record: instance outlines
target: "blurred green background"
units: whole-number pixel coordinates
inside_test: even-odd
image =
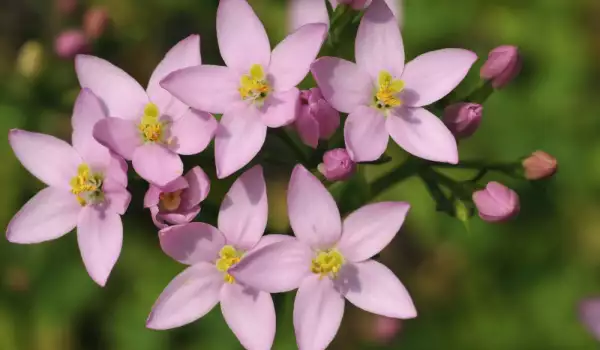
[[[478,52],[480,60],[462,89],[475,85],[479,67],[491,48],[505,43],[520,46],[525,65],[518,79],[486,101],[481,131],[460,144],[461,159],[478,158],[509,162],[540,148],[559,158],[560,172],[553,180],[534,184],[498,178],[521,193],[521,216],[507,224],[488,224],[474,217],[469,233],[457,220],[435,211],[434,203],[418,178],[409,179],[376,199],[408,200],[413,206],[403,230],[383,253],[380,259],[394,270],[410,291],[419,312],[418,318],[396,324],[401,330],[390,341],[378,334],[381,320],[350,305],[331,349],[420,349],[501,350],[593,349],[599,346],[578,322],[576,309],[579,299],[600,293],[600,158],[600,21],[599,0],[405,0],[403,33],[408,59],[429,50],[447,47],[463,47]],[[224,322],[218,307],[197,323],[169,331],[146,330],[145,321],[153,303],[168,282],[184,268],[162,253],[148,211],[141,209],[145,183],[132,178],[130,189],[135,196],[124,220],[125,234],[123,251],[105,289],[99,287],[88,277],[80,258],[74,233],[48,243],[22,247],[0,239],[0,350],[139,349],[242,349]],[[85,11],[99,5],[108,13],[109,23],[101,37],[90,41],[90,52],[117,64],[145,85],[155,65],[170,47],[191,33],[201,33],[203,62],[221,64],[214,31],[217,0],[102,0],[74,1],[76,7],[67,9],[68,1],[32,0],[4,0],[0,2],[0,130],[5,136],[11,127],[43,132],[69,140],[71,107],[79,90],[71,59],[60,59],[53,50],[54,40],[63,30],[81,28]],[[0,143],[0,223],[5,227],[12,216],[42,185],[20,166],[4,138]],[[270,212],[269,232],[287,231],[284,194],[289,168],[268,167]],[[286,4],[284,0],[250,0],[275,44],[285,36]],[[279,314],[275,349],[296,349],[289,310]],[[232,181],[212,182],[212,192],[198,220],[214,222],[220,200]],[[186,158],[186,168],[200,163],[214,181],[214,170],[206,156]],[[365,173],[370,180],[391,166],[368,166]],[[388,151],[397,163],[404,155],[393,145]],[[351,52],[353,41],[350,31],[343,52]],[[287,304],[280,295],[274,299],[281,306]]]

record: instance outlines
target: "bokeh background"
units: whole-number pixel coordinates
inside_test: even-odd
[[[381,260],[393,269],[411,292],[420,315],[416,319],[402,322],[383,320],[348,305],[341,329],[330,349],[499,350],[596,349],[599,345],[578,322],[577,305],[582,298],[600,294],[600,98],[600,2],[596,0],[405,0],[403,33],[408,59],[429,50],[447,47],[465,47],[477,52],[481,59],[461,89],[466,92],[477,83],[477,70],[491,48],[504,44],[519,45],[525,62],[521,75],[504,90],[496,92],[486,101],[481,131],[460,144],[461,157],[505,161],[514,160],[540,148],[559,158],[560,171],[553,180],[535,184],[498,177],[521,194],[522,208],[519,218],[504,224],[488,224],[474,217],[468,230],[457,220],[437,211],[420,179],[410,178],[375,199],[406,200],[413,206],[403,230],[381,256]],[[146,330],[144,323],[154,301],[170,280],[184,268],[162,253],[148,212],[141,207],[146,185],[132,175],[130,183],[134,198],[124,221],[125,234],[123,251],[105,289],[96,286],[84,271],[74,234],[41,245],[21,246],[0,239],[0,350],[139,349],[242,349],[216,308],[199,322],[169,331]],[[1,0],[0,5],[0,134],[14,127],[48,133],[69,140],[71,107],[79,90],[71,57],[59,57],[54,42],[64,30],[83,28],[87,11],[102,9],[109,20],[102,32],[87,21],[89,52],[114,62],[145,85],[155,65],[170,47],[191,33],[201,33],[203,62],[221,64],[215,33],[216,0]],[[5,227],[12,216],[42,185],[20,166],[4,138],[0,142],[0,225]],[[287,232],[284,195],[289,168],[268,166],[271,232]],[[275,44],[286,35],[286,2],[282,0],[250,0]],[[275,296],[280,309],[275,349],[295,349],[288,296]],[[232,181],[212,182],[212,192],[197,220],[214,222],[220,201]],[[366,167],[366,180],[371,180],[402,161],[404,153],[391,145],[392,165]],[[215,181],[209,155],[186,158],[186,168],[200,163]],[[345,55],[352,52],[352,30],[342,51]],[[341,201],[352,203],[354,188]],[[458,178],[469,174],[451,173]]]

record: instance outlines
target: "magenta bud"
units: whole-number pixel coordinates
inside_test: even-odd
[[[536,151],[522,161],[522,165],[524,170],[525,177],[529,180],[538,180],[548,178],[552,176],[556,173],[558,164],[556,159],[547,153],[542,151]]]
[[[467,103],[463,102],[450,105],[444,110],[443,120],[450,131],[458,138],[465,138],[469,137],[478,129],[481,120],[483,107],[479,104],[473,103]]]
[[[301,91],[300,98],[300,104],[297,117],[294,125],[302,141],[307,145],[316,148],[319,140],[324,140],[330,138],[335,132],[340,124],[340,115],[324,98],[319,88],[312,88],[308,90]]]
[[[500,222],[508,220],[516,216],[520,209],[519,197],[516,192],[497,182],[492,182],[488,183],[485,189],[477,191],[473,193],[473,200],[478,210],[480,218],[489,222]]]
[[[487,61],[485,62],[480,71],[481,78],[492,81],[492,86],[497,89],[502,88],[515,78],[520,72],[522,63],[520,55],[517,47],[505,45],[495,48],[489,53]]]
[[[323,163],[319,164],[318,169],[325,177],[328,181],[343,181],[348,179],[356,172],[356,164],[351,159],[346,149],[339,148],[337,149],[333,149],[326,152],[323,157]]]
[[[108,12],[104,8],[100,7],[94,7],[85,12],[83,23],[83,28],[85,33],[89,38],[96,39],[100,37],[104,32],[108,22]]]
[[[592,298],[590,299],[586,299],[581,301],[579,305],[579,317],[582,323],[595,338],[600,341],[600,298]]]
[[[59,34],[56,38],[54,44],[54,48],[55,52],[59,57],[67,59],[73,57],[78,54],[87,52],[89,47],[87,38],[82,31],[78,30],[68,30]]]

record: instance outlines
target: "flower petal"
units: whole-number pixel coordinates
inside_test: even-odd
[[[208,145],[212,139],[216,131],[218,123],[212,115],[208,113],[192,109],[188,109],[181,118],[175,121],[172,125],[170,130],[173,137],[173,144],[170,148],[177,153],[183,155],[192,155],[202,152]]]
[[[199,214],[200,210],[200,206],[194,206],[189,209],[183,210],[176,212],[158,213],[158,210],[155,214],[151,207],[151,213],[154,217],[156,226],[161,229],[162,229],[168,226],[163,222],[165,221],[172,225],[177,225],[189,223]]]
[[[407,63],[402,78],[405,84],[404,96],[403,100],[408,106],[417,107],[425,106],[435,102],[442,98],[452,91],[466,76],[472,66],[477,59],[477,55],[470,51],[462,49],[443,49],[426,53],[419,56]]]
[[[289,235],[279,234],[269,234],[267,235],[263,235],[260,240],[252,249],[249,253],[251,253],[272,244],[283,242],[291,242],[296,240],[295,237]]]
[[[61,237],[75,228],[81,208],[74,195],[67,190],[52,187],[48,187],[43,189],[28,201],[15,215],[8,224],[6,236],[9,241],[14,243],[25,244],[37,243],[55,239]]]
[[[284,240],[284,241],[267,245],[259,250],[254,250],[246,256],[237,264],[232,267],[228,271],[236,280],[245,285],[270,293],[278,293],[290,291],[297,288],[303,279],[310,274],[310,267],[312,256],[312,252],[308,246],[296,240],[290,241]]]
[[[154,305],[146,323],[146,326],[151,329],[161,330],[179,327],[190,323],[200,318],[206,314],[219,302],[220,292],[224,283],[222,274],[217,270],[213,264],[204,262],[200,262],[188,268],[174,278],[161,294]]]
[[[194,222],[186,224],[173,226],[164,229],[159,232],[159,237],[161,246],[164,252],[172,258],[184,264],[192,265],[201,262],[209,262],[214,263],[218,257],[220,249],[226,244],[225,238],[221,232],[213,226],[199,222]]]
[[[337,242],[341,234],[341,223],[340,214],[334,199],[321,182],[305,168],[301,165],[296,165],[292,173],[288,188],[287,194],[288,214],[291,226],[296,237],[307,244],[314,249],[329,249]]]
[[[96,123],[93,130],[93,136],[99,143],[127,160],[132,160],[135,149],[142,145],[141,134],[133,121],[117,118],[105,118]]]
[[[72,137],[73,146],[82,158],[84,162],[91,166],[94,169],[98,169],[105,170],[109,165],[111,161],[110,151],[99,143],[93,138],[93,131],[94,127],[97,122],[106,118],[102,102],[88,89],[82,89],[75,103],[72,119],[73,132]]]
[[[297,88],[292,88],[283,92],[274,92],[267,98],[264,105],[260,111],[264,111],[261,115],[262,122],[269,127],[275,128],[290,124],[296,119],[296,112],[299,105],[299,97],[300,93]]]
[[[324,100],[319,100],[317,103],[317,110],[315,113],[315,117],[317,118],[319,126],[319,133],[321,139],[328,139],[334,135],[340,124],[340,116],[338,112]]]
[[[345,218],[343,222],[343,234],[337,246],[347,260],[355,262],[368,259],[378,253],[391,242],[402,225],[410,207],[409,203],[399,202],[380,202],[366,205],[355,211]]]
[[[329,17],[325,1],[321,0],[290,0],[288,4],[288,21],[290,32],[292,32],[309,23],[322,23],[329,26]]]
[[[579,304],[579,317],[581,321],[584,325],[592,334],[597,340],[600,340],[600,299],[596,298],[583,299]]]
[[[107,61],[97,57],[85,55],[78,55],[75,59],[75,68],[79,82],[82,88],[88,88],[103,101],[108,110],[108,116],[136,120],[141,117],[145,106],[149,101],[146,93],[139,83],[121,69]]]
[[[247,73],[252,65],[257,64],[267,67],[269,64],[271,51],[268,37],[263,25],[246,0],[221,0],[218,7],[216,23],[217,25],[217,35],[218,43],[221,55],[227,66],[232,68],[241,73]]]
[[[344,136],[346,147],[352,159],[356,162],[373,161],[378,159],[386,150],[389,138],[384,115],[375,108],[364,106],[360,106],[347,117],[344,128]]]
[[[236,336],[244,348],[249,349],[262,349],[267,350],[271,349],[275,335],[276,319],[274,304],[270,294],[237,284],[225,284],[221,291],[220,297],[222,313],[227,324]]]
[[[416,317],[417,313],[409,293],[392,271],[382,264],[373,260],[369,260],[357,263],[347,263],[342,269],[336,281],[336,286],[352,304],[366,311],[388,317],[404,319],[412,318]]]
[[[152,102],[156,104],[163,115],[167,115],[176,120],[189,108],[174,97],[159,85],[161,80],[174,71],[188,67],[198,66],[201,64],[200,47],[200,36],[196,34],[188,37],[182,40],[169,50],[165,56],[155,69],[151,76],[147,89],[147,93]]]
[[[17,129],[11,129],[8,136],[9,143],[12,148],[15,155],[24,167],[33,175],[41,181],[50,186],[70,190],[70,179],[77,174],[78,167],[82,162],[81,158],[74,149],[74,148],[64,141],[49,135],[25,131]]]
[[[123,237],[123,228],[120,216],[116,213],[100,210],[94,206],[87,206],[81,210],[77,226],[77,235],[79,248],[83,259],[84,264],[91,278],[100,286],[104,286],[121,252]]]
[[[121,157],[111,152],[111,161],[108,167],[105,172],[106,178],[110,178],[123,187],[127,187],[128,181],[127,176],[128,166],[126,161]]]
[[[185,204],[187,206],[196,206],[207,197],[210,191],[210,180],[206,174],[200,166],[195,166],[186,173],[184,177],[188,184],[188,189],[182,193],[182,204]]]
[[[300,106],[297,118],[295,122],[295,127],[302,142],[315,149],[318,145],[319,137],[320,133],[319,129],[319,125],[317,121],[311,114],[308,105]]]
[[[332,57],[323,57],[316,60],[311,66],[311,71],[325,99],[337,110],[344,113],[351,113],[359,106],[364,106],[368,105],[372,102],[373,94],[374,84],[368,73],[359,68],[355,63],[341,59]]]
[[[124,186],[118,181],[111,178],[106,178],[103,184],[103,190],[106,200],[106,210],[121,215],[125,214],[131,200],[131,195]]]
[[[332,281],[328,278],[321,278],[317,275],[313,275],[304,279],[297,292],[294,304],[293,320],[296,338],[299,349],[303,350],[316,349],[326,349],[334,338],[340,326],[343,317],[345,304],[343,296],[333,287]]]
[[[230,108],[232,104],[241,99],[238,89],[239,81],[239,75],[227,67],[205,65],[181,69],[170,74],[166,78],[161,81],[160,85],[169,92],[184,103],[189,106],[200,111],[221,114],[225,112]]]
[[[266,188],[262,167],[257,165],[243,173],[233,184],[227,193],[221,204],[218,219],[218,228],[225,235],[227,242],[233,245],[238,249],[249,250],[257,244],[264,232],[267,224],[268,208]]]
[[[243,167],[251,161],[261,149],[266,137],[267,128],[262,121],[255,107],[243,103],[239,103],[222,116],[215,138],[215,160],[217,172],[217,177],[220,179],[227,177]]]
[[[159,186],[164,186],[183,174],[183,164],[179,156],[175,153],[160,145],[151,143],[147,143],[142,146],[137,148],[134,153],[132,159],[133,168],[141,177],[150,182]]]
[[[361,20],[356,38],[355,51],[356,63],[364,70],[368,72],[373,80],[377,81],[381,71],[388,71],[395,79],[400,79],[403,71],[405,58],[403,41],[401,35],[396,19],[387,4],[383,1],[375,1],[368,8]]]
[[[327,25],[320,23],[311,23],[303,26],[288,36],[276,46],[272,53],[269,69],[269,74],[273,80],[273,88],[277,91],[285,91],[299,84],[309,72],[311,63],[316,59],[327,33]]]
[[[422,108],[402,108],[391,113],[386,122],[386,127],[390,135],[398,145],[408,152],[418,157],[432,161],[443,162],[454,164],[458,163],[458,150],[456,140],[445,124],[438,118],[428,111]]]

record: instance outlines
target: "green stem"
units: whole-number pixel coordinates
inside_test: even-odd
[[[401,165],[397,168],[375,180],[371,185],[371,190],[370,192],[371,198],[374,198],[389,188],[393,185],[406,179],[418,173],[419,170],[423,163],[418,159],[411,156]]]

